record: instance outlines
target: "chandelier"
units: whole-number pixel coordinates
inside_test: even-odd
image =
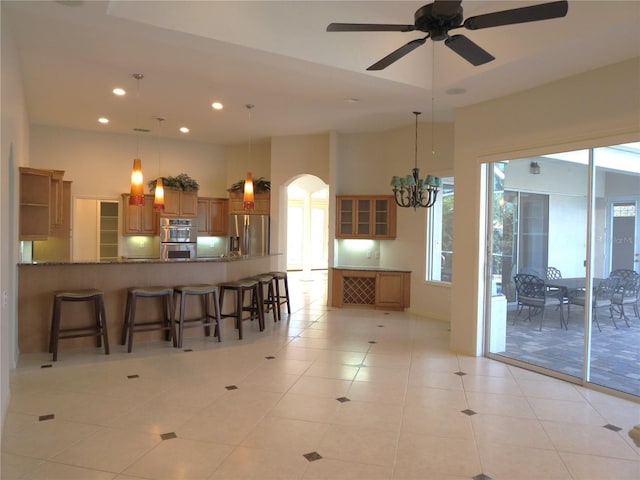
[[[425,178],[420,178],[417,165],[418,137],[418,117],[422,112],[413,112],[415,116],[415,163],[411,173],[405,177],[393,176],[390,184],[394,193],[396,204],[401,207],[407,208],[412,207],[415,211],[418,207],[427,208],[431,207],[435,204],[438,192],[441,185],[441,179],[435,176],[429,175]]]

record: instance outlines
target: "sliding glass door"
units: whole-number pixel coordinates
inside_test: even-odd
[[[486,290],[489,294],[486,321],[486,350],[491,357],[551,372],[580,383],[588,382],[640,396],[640,379],[636,373],[640,360],[640,318],[637,305],[630,301],[618,306],[621,289],[608,291],[605,287],[623,280],[604,281],[618,272],[631,271],[630,278],[639,270],[640,215],[636,214],[640,199],[640,145],[635,144],[517,159],[492,164],[489,171],[493,173],[488,190],[491,198],[487,221],[489,252]]]

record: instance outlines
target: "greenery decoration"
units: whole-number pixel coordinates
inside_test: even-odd
[[[261,177],[253,180],[254,190],[255,193],[261,193],[270,192],[270,181],[263,178],[265,177]],[[228,190],[230,192],[244,192],[244,180],[240,180],[232,185]]]
[[[185,173],[182,173],[174,177],[171,176],[167,177],[162,177],[163,183],[163,187],[168,188],[173,188],[184,191],[195,191],[199,190],[199,184],[195,180]],[[148,183],[149,188],[152,193],[155,190],[157,179],[154,179]]]

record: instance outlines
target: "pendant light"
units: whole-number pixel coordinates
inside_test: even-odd
[[[144,183],[141,164],[141,160],[139,157],[139,132],[136,139],[136,157],[133,161],[133,167],[131,175],[131,179],[129,203],[131,205],[144,205]],[[132,75],[136,80],[136,99],[139,95],[139,83],[142,78],[144,78],[144,75],[140,73],[136,73]]]
[[[165,206],[164,197],[163,179],[160,175],[161,155],[161,146],[162,126],[162,122],[166,119],[163,117],[155,117],[159,124],[158,141],[158,173],[159,175],[156,181],[156,185],[154,191],[154,198],[153,209],[160,211],[164,211]]]
[[[435,204],[441,182],[440,178],[430,175],[423,179],[419,178],[419,169],[417,165],[418,139],[418,117],[422,112],[413,112],[415,116],[415,154],[414,167],[411,174],[405,177],[393,176],[391,182],[392,189],[396,203],[399,207],[412,208],[415,210],[419,207],[428,208]]]
[[[243,208],[246,210],[254,210],[255,206],[254,191],[254,187],[251,172],[247,171],[244,184],[243,203]],[[251,133],[249,130],[248,157],[248,165],[251,161]],[[249,113],[249,125],[251,118],[251,111],[255,106],[252,104],[246,104],[246,108],[248,109]]]

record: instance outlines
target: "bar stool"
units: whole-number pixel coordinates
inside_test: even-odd
[[[165,340],[173,339],[173,347],[177,346],[175,323],[173,313],[173,288],[161,286],[153,286],[151,287],[130,287],[127,291],[127,296],[121,341],[121,345],[125,345],[128,336],[128,353],[131,353],[132,349],[134,331],[146,331],[161,330],[165,331]],[[135,322],[137,300],[140,298],[157,298],[161,300],[163,312],[162,319],[139,322]]]
[[[174,294],[174,304],[176,309],[179,309],[179,315],[174,316],[175,322],[179,324],[178,343],[178,348],[182,347],[184,335],[184,328],[190,328],[202,326],[205,331],[205,336],[210,336],[211,332],[209,327],[214,326],[214,335],[221,342],[220,321],[221,319],[219,301],[219,288],[217,285],[205,284],[198,284],[196,285],[189,285],[177,286],[173,288]],[[191,319],[186,319],[186,301],[188,296],[196,296],[201,298],[202,302],[202,315]],[[213,300],[215,315],[211,315],[210,305]],[[199,322],[197,324],[185,326],[185,323]]]
[[[97,347],[100,348],[104,340],[104,346],[105,354],[109,354],[109,346],[104,301],[104,292],[96,289],[80,289],[78,290],[70,290],[58,291],[54,293],[54,300],[50,336],[49,353],[53,353],[53,361],[57,361],[58,347],[58,343],[60,339],[76,338],[80,337],[93,336],[97,337]],[[94,302],[94,315],[95,325],[90,325],[78,327],[61,328],[61,318],[62,302],[67,301],[73,302],[90,301]],[[61,335],[61,333],[69,332],[70,333]]]
[[[290,301],[287,273],[286,271],[273,271],[268,274],[273,276],[275,287],[275,293],[274,297],[277,308],[278,321],[281,319],[280,305],[286,304],[287,308],[287,312],[290,316],[291,312]],[[280,285],[281,280],[283,282],[284,294],[281,294]]]
[[[236,328],[238,329],[239,339],[243,340],[243,313],[248,311],[250,315],[246,318],[251,320],[258,319],[260,332],[264,330],[264,310],[263,306],[259,304],[260,292],[260,282],[254,279],[247,278],[237,281],[227,282],[220,284],[220,311],[223,311],[223,303],[226,290],[235,292],[235,310],[231,313],[221,314],[221,318],[233,317],[235,320]],[[251,297],[249,305],[245,307],[245,293],[249,293]]]
[[[264,317],[269,311],[273,311],[273,318],[274,322],[278,321],[277,305],[276,300],[274,286],[274,279],[273,275],[266,273],[268,274],[262,274],[247,278],[253,280],[255,280],[259,283],[258,290],[258,304],[263,306]],[[264,294],[266,289],[266,295]]]

